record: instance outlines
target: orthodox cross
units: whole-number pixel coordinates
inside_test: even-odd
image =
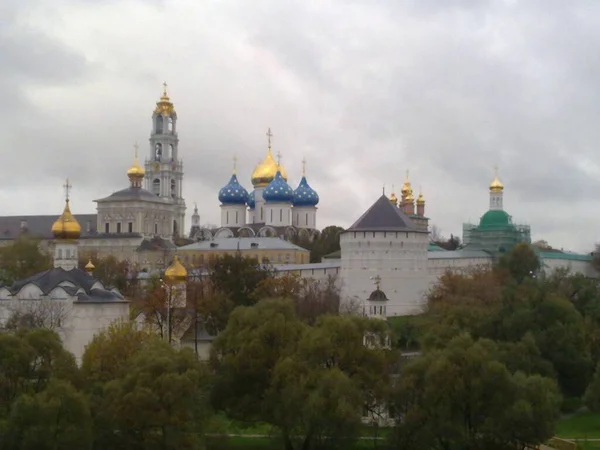
[[[72,187],[72,186],[73,185],[69,184],[69,180],[67,177],[66,182],[63,186],[63,187],[65,190],[66,199],[68,202],[69,198],[70,190]]]
[[[306,160],[304,157],[302,160],[302,175],[305,176],[306,174]]]
[[[135,142],[134,145],[135,158],[137,161],[138,157],[138,151],[139,147],[137,142]]]
[[[276,157],[277,155],[277,163],[279,167],[281,163],[281,154],[278,150]]]
[[[268,147],[271,148],[271,139],[273,136],[272,132],[271,131],[270,127],[269,127],[267,132],[266,135],[268,138]]]
[[[164,82],[163,83],[163,96],[167,96],[167,85],[166,81]]]
[[[406,172],[406,180],[408,183],[409,179],[409,169],[407,169]]]
[[[497,177],[498,175],[498,171],[499,169],[498,164],[495,164],[493,167],[495,176]]]
[[[382,188],[382,192],[384,196],[385,194],[385,183],[383,183]]]
[[[380,290],[381,278],[379,275],[376,275],[376,276],[372,278],[376,287],[377,290]]]
[[[237,168],[237,155],[234,155],[233,160],[233,173],[236,174]]]

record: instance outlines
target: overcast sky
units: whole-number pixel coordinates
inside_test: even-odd
[[[190,214],[196,201],[204,224],[220,221],[217,191],[230,177],[233,156],[237,153],[239,180],[251,191],[250,173],[266,151],[266,129],[272,127],[274,151],[279,151],[294,188],[300,179],[302,158],[306,156],[308,181],[320,194],[318,225],[350,225],[381,193],[382,185],[400,187],[408,168],[415,191],[422,187],[427,203],[427,216],[446,234],[461,234],[463,221],[476,221],[488,208],[488,186],[497,162],[505,187],[504,206],[517,222],[531,225],[533,239],[544,239],[556,247],[589,252],[600,236],[600,1],[547,0],[251,0],[1,0],[0,5],[0,127],[3,157],[0,199],[1,215],[59,214],[63,203],[62,185],[66,176],[72,180],[74,213],[95,212],[94,201],[128,185],[126,171],[132,160],[134,141],[140,142],[143,156],[149,155],[150,116],[166,79],[179,119],[180,154],[184,160],[184,193]]]

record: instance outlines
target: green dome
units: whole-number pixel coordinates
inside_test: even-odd
[[[482,228],[490,228],[507,227],[512,225],[511,218],[509,214],[502,210],[489,210],[481,217],[479,227]]]

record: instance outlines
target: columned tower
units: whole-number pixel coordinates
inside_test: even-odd
[[[175,209],[174,214],[173,235],[182,235],[184,230],[185,214],[186,206],[182,195],[183,173],[183,165],[178,153],[177,115],[173,105],[167,93],[167,84],[163,83],[163,93],[156,105],[152,117],[152,128],[150,138],[150,155],[145,164],[145,179],[146,189],[159,197],[171,200]]]

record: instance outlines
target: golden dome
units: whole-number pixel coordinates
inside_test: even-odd
[[[392,204],[397,205],[398,201],[398,199],[395,193],[393,192],[392,192],[389,198],[389,199]]]
[[[269,147],[268,150],[267,155],[263,161],[257,165],[252,174],[251,181],[254,187],[263,187],[268,185],[274,178],[278,170],[280,171],[283,179],[287,181],[288,177],[284,167],[276,162],[273,157],[271,147]]]
[[[425,204],[425,200],[423,194],[421,193],[419,193],[416,203],[419,205],[423,205]]]
[[[75,240],[79,238],[81,234],[81,227],[70,211],[69,200],[67,197],[63,212],[59,218],[53,223],[51,230],[56,239]]]
[[[408,203],[413,203],[415,199],[413,193],[412,188],[407,194],[405,197],[405,201]]]
[[[95,268],[94,264],[92,263],[92,259],[90,258],[88,262],[85,266],[85,270],[88,272],[92,272]]]
[[[402,185],[401,192],[403,198],[405,198],[410,193],[412,196],[412,189],[411,184],[409,178],[409,172],[407,169],[406,174],[406,178],[404,184]]]
[[[503,183],[500,180],[498,176],[498,168],[497,166],[494,168],[495,172],[495,176],[492,182],[490,183],[489,188],[490,192],[499,193],[503,191],[504,187]]]
[[[163,93],[160,98],[159,102],[156,103],[156,107],[154,111],[157,114],[162,114],[168,116],[175,114],[174,106],[169,97],[167,93],[167,86],[166,81],[163,85]]]
[[[138,147],[137,142],[134,147],[135,151],[134,161],[132,165],[127,171],[127,175],[130,179],[142,179],[145,175],[145,171],[143,167],[139,164],[138,157]]]
[[[181,264],[177,255],[175,255],[173,262],[165,271],[165,279],[168,281],[185,281],[187,278],[187,271],[183,265]]]

